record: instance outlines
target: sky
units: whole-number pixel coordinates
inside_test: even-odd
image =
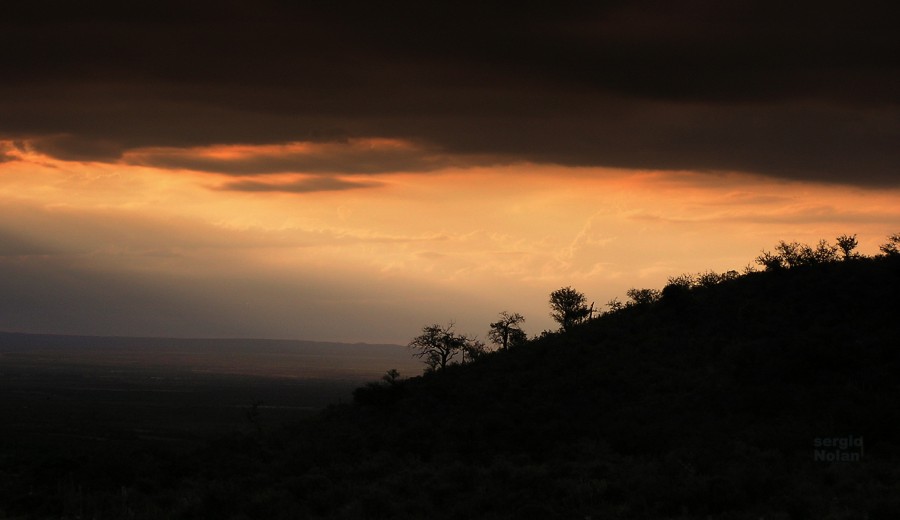
[[[72,2],[38,0],[4,7],[0,26],[0,190],[0,330],[45,333],[190,337],[244,337],[406,343],[428,324],[454,322],[458,330],[483,338],[499,311],[521,312],[529,335],[556,328],[549,315],[549,292],[568,285],[580,291],[599,308],[631,288],[661,288],[669,277],[691,271],[742,269],[780,240],[808,242],[856,233],[863,253],[870,254],[900,227],[900,42],[889,2],[566,1],[512,7],[507,3],[199,1]]]

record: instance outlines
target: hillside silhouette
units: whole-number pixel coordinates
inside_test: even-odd
[[[669,286],[656,298],[476,359],[406,380],[391,376],[356,390],[353,403],[332,406],[313,419],[257,434],[221,439],[185,456],[147,455],[119,480],[82,476],[100,511],[105,500],[121,508],[120,489],[129,489],[127,512],[130,518],[654,518],[803,519],[900,518],[900,303],[900,261],[897,254],[769,269],[694,287]],[[57,510],[43,509],[40,514],[62,516],[65,500],[57,496]]]

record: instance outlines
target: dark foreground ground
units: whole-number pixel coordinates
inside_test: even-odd
[[[248,340],[184,340],[50,336],[0,333],[0,486],[0,518],[28,518],[14,515],[16,511],[32,511],[38,517],[59,517],[53,511],[81,512],[79,503],[43,507],[37,503],[47,499],[84,500],[87,493],[79,483],[111,481],[134,482],[153,473],[152,466],[162,460],[177,460],[179,453],[189,454],[217,439],[253,437],[277,432],[283,425],[302,419],[331,404],[352,401],[352,390],[395,367],[409,374],[420,368],[405,349],[392,345],[356,345]],[[84,475],[84,471],[109,475]],[[135,475],[118,475],[127,470]]]
[[[105,450],[154,443],[186,444],[218,434],[242,433],[264,427],[270,427],[319,409],[328,404],[348,400],[358,381],[348,380],[275,378],[260,376],[193,372],[185,370],[133,367],[51,366],[3,366],[1,385],[0,414],[4,419],[0,438],[3,442],[2,452],[20,455],[29,447],[51,450],[89,444]]]

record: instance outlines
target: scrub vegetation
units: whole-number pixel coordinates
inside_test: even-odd
[[[119,462],[77,459],[62,451],[45,456],[45,464],[0,466],[0,516],[51,518],[374,518],[835,519],[900,517],[900,337],[900,235],[892,235],[876,257],[856,253],[855,238],[844,235],[834,244],[780,243],[742,271],[674,275],[662,289],[631,289],[626,302],[613,301],[597,316],[579,292],[567,286],[550,303],[561,329],[522,339],[522,316],[505,312],[489,328],[494,351],[465,352],[475,341],[437,324],[411,342],[430,369],[421,377],[404,378],[395,370],[353,392],[353,402],[330,406],[314,417],[233,434],[177,454],[162,449],[146,450]],[[458,355],[445,354],[446,346],[459,344]]]

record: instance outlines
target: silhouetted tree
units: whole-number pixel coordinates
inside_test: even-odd
[[[696,285],[700,287],[711,287],[716,285],[723,281],[723,275],[718,274],[714,271],[710,270],[703,273],[698,274],[696,278]]]
[[[625,294],[632,300],[626,305],[630,306],[653,303],[659,300],[661,295],[660,291],[655,289],[641,289],[631,288]]]
[[[678,276],[669,277],[667,286],[677,286],[686,289],[691,289],[697,287],[710,287],[726,281],[735,279],[741,276],[739,272],[735,270],[730,270],[720,274],[714,271],[711,270],[694,275],[686,273]],[[744,272],[753,272],[752,266],[748,266]],[[780,265],[780,258],[774,261]]]
[[[805,265],[813,265],[833,262],[838,260],[838,254],[839,246],[829,244],[826,240],[822,239],[817,244],[815,248],[804,246],[803,253],[805,256]]]
[[[740,273],[735,270],[731,270],[721,273],[720,273],[711,270],[698,274],[695,279],[695,285],[699,287],[711,287],[727,281],[736,279],[740,277]]]
[[[668,282],[667,286],[677,286],[686,289],[690,289],[696,286],[696,281],[693,275],[688,273],[677,276],[671,276],[668,278]]]
[[[754,260],[760,265],[764,267],[766,271],[774,271],[786,268],[787,267],[784,262],[782,257],[778,254],[773,253],[765,250]]]
[[[662,289],[661,296],[662,301],[668,304],[679,304],[684,302],[689,297],[691,289],[691,286],[683,283],[673,283],[671,282]]]
[[[400,378],[400,374],[398,370],[392,368],[385,373],[382,377],[382,381],[390,385],[396,385]]]
[[[399,371],[395,369],[390,369],[382,376],[381,381],[375,382],[370,382],[361,387],[355,388],[352,394],[354,403],[361,405],[386,405],[396,401],[405,394],[405,389],[401,384]]]
[[[624,308],[624,304],[617,298],[619,297],[614,297],[606,303],[606,306],[610,308],[608,312],[613,313],[619,311]]]
[[[468,338],[464,336],[461,336],[463,343],[462,350],[463,362],[466,363],[476,360],[488,352],[484,343],[474,338]]]
[[[803,244],[796,242],[789,242],[781,241],[775,248],[786,267],[790,268],[797,267],[806,263],[804,259],[805,255],[803,253]]]
[[[488,335],[488,340],[496,345],[501,349],[506,349],[523,343],[526,339],[526,335],[520,326],[525,320],[523,316],[517,313],[511,314],[505,311],[500,313],[498,321],[491,323]]]
[[[591,310],[586,304],[586,298],[584,294],[577,291],[570,287],[564,287],[551,293],[549,302],[552,310],[550,316],[561,325],[561,329],[568,332],[575,325],[584,321],[590,315]]]
[[[484,345],[475,339],[471,339],[464,335],[453,331],[454,324],[452,322],[445,327],[435,324],[423,328],[423,333],[412,340],[407,346],[417,351],[412,355],[424,360],[431,371],[445,368],[456,356],[462,356],[463,361],[470,361],[484,352]]]
[[[888,241],[880,246],[879,247],[883,254],[887,256],[896,256],[900,255],[900,233],[894,233],[888,237]]]
[[[757,263],[764,266],[769,271],[779,269],[821,264],[836,261],[838,257],[837,252],[840,246],[830,245],[824,240],[820,240],[815,247],[797,242],[790,242],[780,241],[775,248],[775,253],[764,251],[756,259]]]
[[[422,334],[413,339],[408,346],[417,351],[414,356],[424,360],[426,364],[432,370],[443,368],[456,356],[462,353],[462,345],[452,330],[453,322],[446,327],[435,324],[423,328]]]
[[[843,255],[843,260],[849,260],[852,258],[858,258],[859,254],[853,251],[858,247],[858,242],[855,234],[851,236],[845,234],[836,238],[837,247],[838,247]]]

